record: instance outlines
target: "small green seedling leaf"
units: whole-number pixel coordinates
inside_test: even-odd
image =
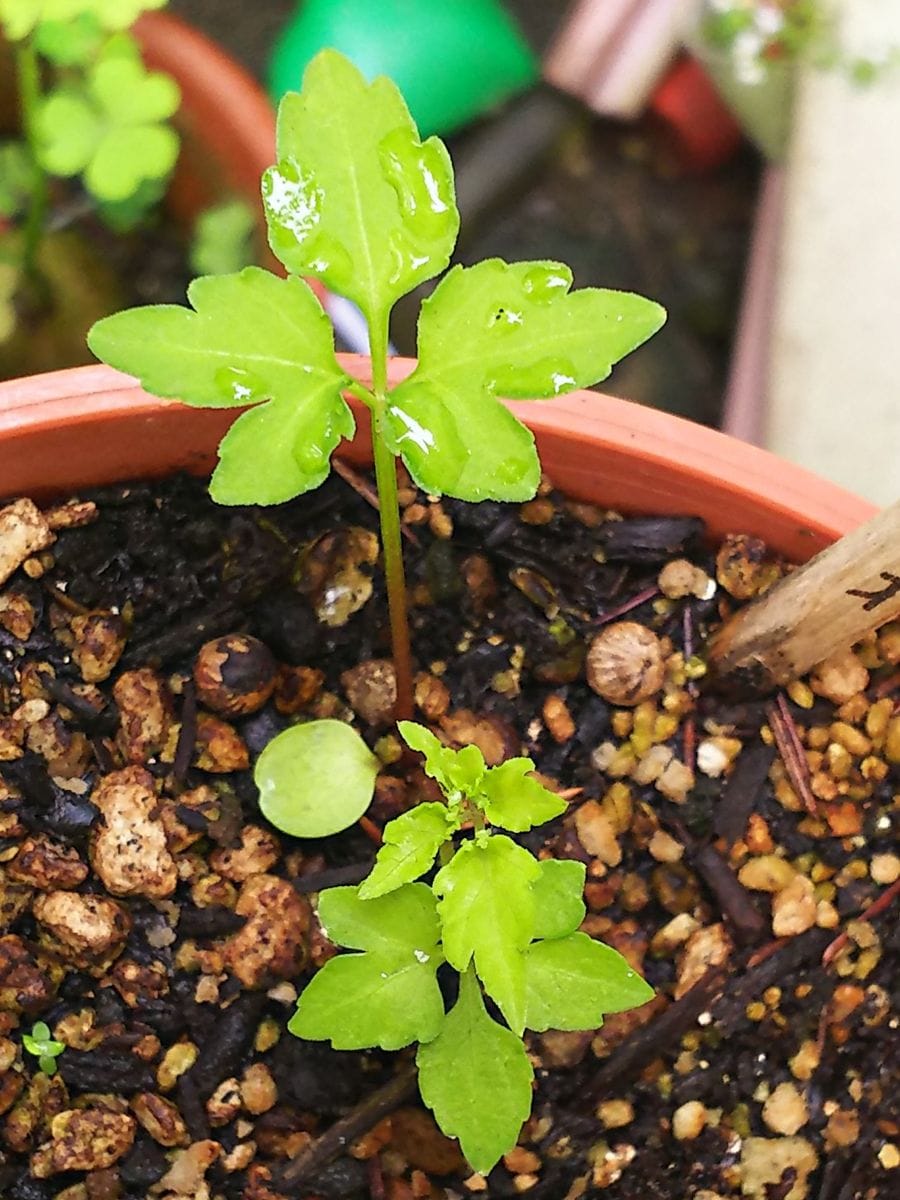
[[[202,212],[196,221],[190,255],[190,268],[199,275],[221,275],[238,272],[253,262],[253,250],[252,237],[256,221],[253,211],[245,201],[235,199],[221,203]]]
[[[525,977],[523,952],[531,940],[534,926],[534,898],[532,886],[539,874],[538,862],[528,852],[502,834],[466,842],[436,877],[432,888],[441,899],[437,908],[442,922],[444,952],[448,961],[459,972],[465,971],[473,957],[477,973],[514,1032],[521,1034],[525,1020]]]
[[[69,20],[58,20],[42,21],[34,31],[34,45],[38,52],[56,65],[64,67],[86,66],[98,56],[107,34],[94,13],[86,11]]]
[[[164,74],[148,72],[136,53],[123,53],[119,47],[113,53],[104,55],[89,71],[84,89],[64,83],[42,100],[36,119],[39,159],[46,170],[64,177],[83,174],[85,186],[98,200],[114,202],[126,199],[145,181],[165,178],[175,165],[179,144],[178,135],[164,122],[176,112],[181,98],[176,82]]]
[[[439,802],[430,802],[420,804],[389,822],[383,830],[383,844],[379,851],[372,871],[360,887],[359,895],[367,900],[384,895],[417,879],[430,869],[440,848],[452,835],[459,826],[459,822],[445,805]]]
[[[494,258],[467,268],[454,266],[422,306],[418,338],[419,361],[414,373],[392,392],[388,411],[391,449],[400,455],[418,484],[432,494],[446,493],[469,502],[490,498],[517,502],[533,497],[541,474],[532,434],[499,403],[498,397],[533,399],[552,397],[605,380],[614,364],[658,330],[666,317],[663,308],[635,294],[590,288],[570,293],[572,275],[568,267],[552,262],[507,263]]]
[[[32,1029],[31,1034],[23,1034],[23,1047],[26,1052],[38,1058],[38,1067],[44,1074],[53,1075],[57,1068],[56,1059],[66,1048],[64,1043],[57,1041],[52,1038],[50,1029],[45,1022],[37,1022]]]
[[[333,328],[307,283],[297,278],[281,279],[261,269],[250,266],[237,274],[199,278],[192,283],[187,295],[196,312],[172,304],[127,310],[97,322],[89,334],[89,346],[102,360],[138,376],[145,388],[157,395],[209,407],[243,406],[269,399],[269,403],[246,412],[234,423],[220,446],[220,462],[212,479],[211,494],[220,504],[279,503],[320,484],[328,476],[330,454],[341,438],[353,435],[354,419],[340,392],[347,380],[334,355]]]
[[[56,23],[75,22],[87,15],[93,18],[105,29],[112,30],[129,28],[143,11],[162,8],[168,0],[0,0],[0,23],[7,38],[13,42],[29,35],[38,26],[47,22]]]
[[[376,1046],[386,1050],[396,1050],[417,1041],[424,1042],[436,1037],[444,1020],[444,1005],[435,974],[439,960],[423,963],[411,955],[402,961],[391,955],[363,953],[340,955],[331,959],[313,977],[300,996],[297,1010],[288,1027],[294,1035],[310,1040],[329,1040],[335,1049],[359,1049]]]
[[[426,884],[412,883],[400,888],[389,895],[374,899],[363,899],[356,887],[340,887],[324,890],[319,899],[318,916],[326,936],[334,943],[350,949],[372,951],[384,957],[404,961],[412,957],[424,964],[431,962],[435,966],[444,959],[438,948],[440,928],[434,895]]]
[[[461,978],[458,1002],[447,1015],[436,1039],[419,1047],[417,1055],[420,1093],[446,1134],[457,1137],[472,1168],[486,1175],[505,1152],[511,1150],[531,1109],[533,1071],[521,1039],[489,1017],[473,972],[469,970]]]
[[[529,775],[535,768],[532,759],[521,757],[511,759],[486,771],[480,783],[479,792],[475,799],[491,823],[514,832],[523,832],[554,819],[566,810],[566,802]]]
[[[467,746],[458,751],[444,745],[426,728],[412,721],[399,721],[398,730],[410,748],[425,755],[424,767],[426,774],[435,779],[448,796],[452,799],[457,793],[469,796],[475,795],[487,768],[482,753],[475,744]]]
[[[361,817],[371,802],[375,780],[380,764],[360,736],[351,726],[336,720],[321,720],[291,727],[273,738],[258,757],[254,771],[254,779],[259,790],[260,809],[270,822],[284,832],[296,837],[315,838],[328,836],[347,828]]]
[[[540,1033],[548,1029],[571,1030],[594,1029],[600,1027],[604,1015],[637,1007],[652,999],[654,991],[618,952],[583,933],[573,933],[566,937],[533,943],[526,954],[527,1027]]]
[[[17,315],[14,301],[21,277],[19,268],[11,263],[0,261],[0,345],[13,335],[17,322]]]
[[[535,919],[533,937],[537,939],[561,938],[574,932],[584,918],[586,910],[583,895],[586,873],[585,864],[571,860],[551,859],[539,862],[540,873],[532,886],[535,909]]]
[[[382,321],[396,299],[447,267],[458,229],[451,165],[445,147],[433,137],[422,144],[397,87],[383,76],[369,85],[354,65],[335,51],[321,51],[305,71],[302,92],[288,94],[280,105],[277,138],[279,163],[263,176],[263,193],[272,249],[289,271],[318,277],[332,290],[356,302],[370,319]]]

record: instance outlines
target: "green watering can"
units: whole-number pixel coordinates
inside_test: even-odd
[[[369,79],[384,73],[398,85],[423,136],[449,133],[508,98],[530,87],[539,77],[539,64],[509,14],[497,0],[305,0],[279,37],[270,60],[269,90],[276,103],[286,91],[298,89],[305,66],[322,47],[334,47],[348,56]]]

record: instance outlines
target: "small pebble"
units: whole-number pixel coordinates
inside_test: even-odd
[[[689,1101],[678,1108],[673,1115],[672,1126],[674,1136],[680,1141],[694,1140],[701,1134],[707,1123],[707,1111],[705,1105],[698,1101]]]
[[[765,1102],[762,1112],[763,1121],[773,1132],[786,1135],[794,1135],[805,1125],[809,1117],[808,1109],[804,1097],[793,1083],[785,1082],[778,1085]]]

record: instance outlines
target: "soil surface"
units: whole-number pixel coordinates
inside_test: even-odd
[[[285,1032],[297,992],[334,951],[314,918],[317,892],[365,876],[385,822],[434,792],[420,768],[401,758],[391,722],[386,614],[372,509],[352,473],[289,505],[267,510],[216,508],[196,479],[113,487],[42,515],[20,502],[0,514],[0,728],[0,1194],[12,1200],[137,1200],[148,1195],[266,1199],[279,1195],[360,1200],[484,1197],[737,1200],[886,1200],[898,1175],[897,921],[887,906],[898,891],[897,819],[900,812],[900,628],[893,626],[780,695],[753,702],[722,699],[706,686],[702,654],[709,630],[787,569],[754,540],[736,537],[711,550],[696,519],[621,519],[548,490],[527,505],[435,503],[403,486],[419,718],[451,745],[478,744],[490,765],[524,751],[570,807],[554,824],[521,836],[530,849],[585,862],[586,932],[618,948],[658,991],[654,1001],[586,1033],[527,1035],[538,1087],[519,1145],[486,1179],[473,1174],[403,1082],[408,1055],[338,1053]],[[352,720],[383,760],[373,805],[359,826],[321,842],[301,842],[274,831],[260,814],[250,764],[272,736],[292,722],[318,716]],[[374,1093],[375,1112],[356,1122],[351,1147],[289,1190],[277,1185],[287,1159],[304,1153],[337,1120],[357,1118]],[[22,1044],[38,1020],[65,1046],[49,1076]],[[220,659],[229,635],[219,688],[201,668]],[[393,1081],[393,1104],[377,1090]]]
[[[557,259],[572,266],[577,286],[600,286],[636,291],[660,301],[670,313],[667,325],[638,356],[617,368],[603,390],[714,425],[719,418],[759,174],[759,158],[747,147],[716,172],[693,175],[678,158],[665,131],[648,118],[628,125],[604,121],[583,110],[562,128],[543,160],[510,185],[490,207],[477,206],[477,217],[463,210],[463,237],[458,261],[470,262],[486,257]],[[263,80],[272,43],[298,5],[292,0],[172,0],[171,9],[205,30]],[[507,5],[538,54],[546,50],[568,6],[537,0],[507,0]],[[475,126],[447,138],[452,157],[459,164],[492,121],[488,115]],[[393,339],[402,353],[414,353],[415,306],[406,307],[393,325]]]

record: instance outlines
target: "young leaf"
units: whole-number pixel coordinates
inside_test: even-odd
[[[278,121],[278,163],[263,176],[263,196],[273,250],[290,272],[317,276],[332,290],[355,302],[370,319],[384,318],[396,299],[446,268],[459,230],[450,161],[443,144],[433,137],[422,144],[397,86],[382,76],[369,85],[354,65],[335,51],[323,50],[307,67],[301,93],[289,93],[281,102]]]
[[[270,741],[259,756],[254,769],[254,779],[259,791],[259,808],[270,822],[284,832],[297,837],[324,837],[347,828],[360,818],[371,803],[375,780],[380,764],[357,732],[350,726],[338,720],[319,720],[288,728]]]
[[[335,1049],[359,1049],[376,1046],[386,1050],[397,1050],[416,1041],[426,1042],[436,1037],[444,1020],[444,1004],[435,974],[439,959],[424,964],[411,955],[401,962],[394,956],[370,953],[340,955],[331,959],[313,977],[300,996],[297,1010],[287,1026],[292,1034],[310,1040],[330,1040]]]
[[[307,284],[298,278],[281,279],[261,269],[250,266],[237,274],[196,279],[187,292],[196,312],[172,304],[127,310],[97,322],[88,336],[90,348],[101,360],[139,377],[144,387],[158,396],[176,397],[190,404],[214,407],[254,404],[270,398],[269,404],[245,414],[233,425],[220,446],[220,464],[213,478],[212,495],[220,503],[279,503],[318,485],[328,476],[330,454],[342,436],[352,437],[355,422],[340,392],[347,379],[334,357],[333,328]]]
[[[540,872],[537,860],[503,834],[465,843],[435,878],[433,890],[441,898],[438,907],[442,925],[443,948],[447,959],[457,971],[464,972],[473,956],[477,973],[514,1032],[521,1034],[525,1019],[525,977],[523,952],[532,938],[534,922],[534,898],[532,887]]]
[[[417,879],[430,868],[440,847],[453,833],[459,824],[445,805],[438,801],[420,804],[389,822],[383,830],[383,844],[378,852],[373,870],[360,886],[358,895],[365,900],[382,896],[405,884]]]
[[[318,916],[327,937],[335,944],[352,949],[371,951],[391,960],[404,961],[414,958],[422,964],[431,962],[434,967],[443,960],[437,946],[440,936],[440,927],[433,893],[427,885],[416,883],[401,887],[389,895],[371,900],[362,899],[355,887],[331,888],[321,893],[318,906]]]
[[[566,810],[566,802],[531,777],[529,773],[534,771],[534,764],[530,758],[519,757],[511,759],[486,771],[481,781],[476,801],[492,824],[516,832],[523,832],[553,819]]]
[[[43,99],[36,118],[39,159],[46,170],[65,177],[83,173],[86,188],[101,201],[120,201],[131,195],[144,181],[166,177],[175,164],[179,147],[178,135],[164,122],[176,112],[180,101],[179,87],[165,74],[148,72],[137,55],[117,51],[103,56],[89,72],[84,90],[65,83]]]
[[[417,1054],[420,1093],[444,1132],[459,1139],[464,1155],[475,1170],[487,1175],[501,1156],[514,1147],[520,1130],[531,1109],[533,1071],[521,1039],[488,1017],[474,973],[470,970],[461,977],[458,1002],[447,1015],[436,1039],[419,1047]]]
[[[44,20],[35,28],[34,45],[38,52],[56,65],[66,67],[87,65],[97,56],[107,35],[97,18],[92,12],[86,11],[69,20]]]
[[[620,1012],[643,1005],[653,997],[654,991],[631,967],[620,953],[582,933],[573,933],[566,937],[534,943],[526,952],[527,1027],[538,1032],[554,1029],[566,1031],[599,1028],[605,1014]]]
[[[490,498],[517,502],[533,496],[540,476],[532,434],[501,405],[497,397],[544,399],[599,382],[609,374],[613,364],[637,347],[662,325],[665,314],[661,307],[637,295],[591,288],[569,293],[573,277],[567,267],[547,261],[510,264],[494,258],[468,268],[453,267],[422,306],[418,337],[419,361],[416,370],[392,393],[387,414],[391,449],[401,455],[416,482],[431,494],[446,493],[469,502]],[[477,431],[477,452],[473,452],[472,430]]]
[[[425,757],[424,769],[429,776],[437,781],[444,792],[450,795],[458,791],[470,797],[476,793],[486,768],[483,756],[477,746],[469,745],[457,751],[445,746],[426,728],[412,721],[400,721],[397,728],[410,748],[422,753]]]
[[[551,859],[539,862],[540,874],[532,886],[535,908],[534,938],[539,939],[561,938],[575,931],[585,916],[585,906],[583,897],[586,869],[584,864],[571,860]]]

